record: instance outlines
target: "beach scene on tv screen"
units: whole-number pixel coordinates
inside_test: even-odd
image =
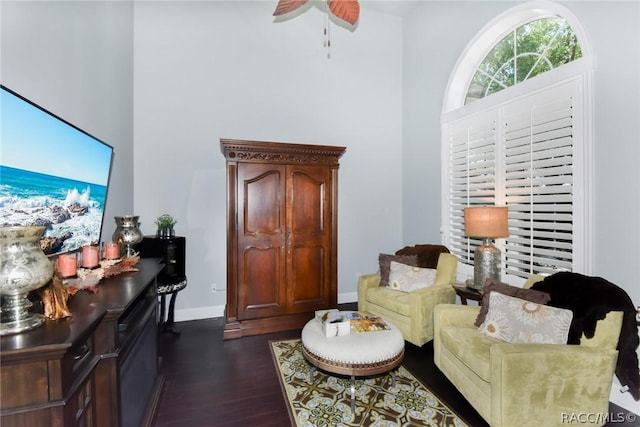
[[[37,107],[3,88],[0,92],[1,97],[0,112],[2,120],[1,132],[2,142],[0,161],[0,226],[40,225],[47,227],[40,245],[46,254],[50,254],[73,251],[86,244],[99,242],[104,214],[112,155],[112,148],[77,128]]]

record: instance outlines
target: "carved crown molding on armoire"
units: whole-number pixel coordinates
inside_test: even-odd
[[[319,164],[334,165],[338,166],[340,158],[345,151],[345,147],[299,144],[274,142],[221,139],[221,146],[223,154],[228,161],[259,162],[264,162],[284,164]]]
[[[339,160],[345,151],[345,147],[274,142],[221,139],[221,150],[226,159],[227,169],[227,295],[225,339],[298,328],[303,326],[313,315],[315,310],[335,307],[337,303],[337,213]]]

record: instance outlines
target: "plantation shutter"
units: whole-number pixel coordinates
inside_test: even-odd
[[[495,203],[496,191],[496,118],[494,112],[487,112],[452,124],[449,131],[449,177],[450,187],[448,209],[449,224],[451,240],[448,245],[451,252],[455,254],[462,260],[473,263],[473,252],[479,241],[473,241],[465,236],[464,229],[464,207],[478,205],[491,205]]]
[[[582,150],[576,150],[576,119],[581,120],[580,102],[575,101],[581,91],[578,81],[569,81],[487,109],[479,113],[443,124],[448,143],[445,181],[447,210],[445,224],[445,243],[463,264],[473,265],[473,252],[480,241],[465,237],[463,208],[467,206],[506,205],[509,209],[509,237],[496,243],[502,251],[502,277],[512,275],[524,278],[537,273],[551,273],[561,270],[575,270],[576,238],[574,234],[576,223],[576,198],[574,187],[576,181],[575,160]]]
[[[573,222],[573,143],[573,99],[570,92],[556,88],[503,107],[502,115],[503,171],[504,202],[509,208],[509,235],[504,249],[505,273],[525,277],[535,273],[552,273],[560,269],[572,270]]]

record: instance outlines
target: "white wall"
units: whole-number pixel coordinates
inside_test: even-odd
[[[189,285],[177,298],[176,320],[221,316],[227,293],[210,291],[213,284],[224,290],[226,283],[226,187],[225,162],[219,148],[220,137],[346,146],[339,173],[339,300],[355,301],[357,275],[376,271],[379,251],[393,251],[401,246],[402,178],[402,109],[402,34],[401,19],[365,9],[361,12],[361,23],[355,32],[331,25],[331,58],[323,45],[324,14],[314,7],[290,21],[273,23],[273,2],[139,2],[135,4],[135,212],[141,216],[143,232],[155,233],[154,219],[165,212],[177,217],[176,233],[187,237],[187,272]]]
[[[566,3],[581,20],[592,43],[596,59],[594,83],[594,130],[595,134],[594,153],[595,211],[594,274],[599,275],[621,286],[628,292],[636,306],[640,306],[640,287],[638,281],[640,274],[640,221],[638,214],[640,210],[640,151],[640,1],[609,3]]]
[[[1,0],[0,5],[0,80],[2,84],[114,147],[114,157],[102,236],[104,240],[110,240],[115,229],[114,216],[130,213],[133,207],[133,34],[133,4],[129,2],[96,1],[88,2],[23,2]]]
[[[449,2],[414,2],[414,7],[404,20],[403,81],[403,108],[404,130],[403,150],[403,238],[405,242],[442,242],[440,230],[441,218],[441,130],[440,121],[443,100],[449,77],[464,48],[477,32],[505,8],[505,3]]]

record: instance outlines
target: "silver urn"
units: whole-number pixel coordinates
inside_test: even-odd
[[[134,246],[143,240],[143,234],[139,228],[139,216],[129,215],[125,216],[115,216],[116,227],[112,239],[120,245],[120,252],[129,257],[135,253]]]
[[[44,320],[44,316],[28,311],[32,304],[27,297],[29,293],[47,284],[53,276],[53,266],[40,247],[39,241],[46,228],[42,226],[17,226],[15,227],[0,227],[0,335],[4,335],[24,332],[40,326]]]

